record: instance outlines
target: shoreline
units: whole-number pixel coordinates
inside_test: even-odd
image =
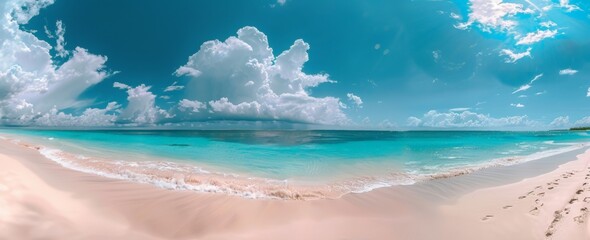
[[[324,199],[312,201],[277,201],[162,189],[154,186],[101,177],[70,170],[48,160],[32,149],[3,144],[0,148],[0,185],[0,199],[10,211],[0,211],[0,239],[35,239],[37,235],[49,239],[77,238],[88,239],[297,239],[305,238],[326,239],[352,238],[357,239],[492,239],[547,239],[546,233],[551,232],[550,239],[589,239],[588,212],[581,210],[590,208],[590,152],[586,149],[559,156],[506,167],[492,168],[457,177],[434,180],[415,185],[384,188],[361,194],[349,194],[337,199]],[[423,226],[429,226],[429,231],[423,231]],[[528,173],[522,173],[521,169],[528,169]]]
[[[473,174],[483,170],[518,165],[589,147],[590,143],[584,142],[561,144],[561,147],[535,152],[528,155],[504,157],[470,165],[443,169],[436,173],[418,173],[392,172],[385,174],[361,176],[346,178],[334,182],[316,183],[273,179],[223,172],[211,171],[187,162],[168,161],[159,159],[135,161],[118,161],[112,160],[108,157],[90,157],[44,146],[41,140],[27,137],[23,138],[9,133],[8,137],[0,137],[6,142],[27,147],[37,151],[46,158],[66,168],[85,173],[109,178],[129,181],[142,184],[150,184],[164,189],[183,190],[204,193],[237,196],[250,199],[299,200],[339,199],[346,195],[367,193],[377,189],[408,185],[413,185],[438,180]],[[52,141],[51,137],[44,141]]]

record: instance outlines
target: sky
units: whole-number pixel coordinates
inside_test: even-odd
[[[291,128],[409,130],[420,129],[545,130],[590,125],[590,2],[582,0],[467,0],[447,1],[425,0],[321,1],[301,0],[203,1],[87,0],[3,0],[0,4],[0,124],[6,126],[69,128],[145,127],[150,128]]]

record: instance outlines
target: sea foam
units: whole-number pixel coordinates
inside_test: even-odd
[[[400,185],[409,185],[428,180],[452,177],[471,173],[486,168],[498,166],[508,166],[536,160],[587,147],[589,143],[564,144],[557,149],[546,150],[523,156],[513,156],[500,158],[471,165],[451,166],[434,166],[426,173],[415,170],[408,170],[404,172],[391,172],[383,176],[360,176],[344,179],[339,181],[316,184],[303,184],[285,179],[273,179],[239,175],[232,173],[208,171],[194,165],[167,161],[120,161],[87,156],[80,154],[74,154],[58,149],[45,146],[35,146],[16,139],[6,138],[10,142],[37,150],[48,159],[68,169],[109,178],[153,185],[164,189],[195,191],[195,192],[223,194],[254,199],[309,200],[331,198],[338,198],[351,193],[360,194],[372,191],[376,189]],[[545,144],[556,144],[553,142],[545,142]]]

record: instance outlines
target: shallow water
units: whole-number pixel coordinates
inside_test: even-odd
[[[336,197],[349,192],[362,192],[385,186],[414,183],[421,180],[458,175],[493,165],[508,165],[540,158],[579,147],[579,143],[588,142],[590,138],[586,132],[555,131],[539,132],[430,131],[408,132],[361,131],[175,131],[153,130],[64,131],[42,130],[2,129],[0,134],[45,147],[40,152],[67,167],[113,177],[122,178],[155,184],[165,187],[211,192],[222,192],[253,197],[263,197],[269,195],[281,198],[290,198],[296,195],[311,198]]]

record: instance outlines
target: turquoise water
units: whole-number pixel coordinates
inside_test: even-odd
[[[393,174],[424,175],[487,164],[500,159],[523,158],[534,153],[562,148],[568,144],[586,142],[590,140],[590,136],[585,132],[555,131],[537,132],[439,131],[393,132],[371,131],[173,131],[119,130],[97,131],[66,131],[2,129],[0,133],[24,136],[37,144],[70,152],[88,157],[106,157],[118,161],[146,161],[155,159],[162,161],[195,165],[205,170],[271,179],[307,182],[335,182],[358,178],[376,176],[389,176]]]

